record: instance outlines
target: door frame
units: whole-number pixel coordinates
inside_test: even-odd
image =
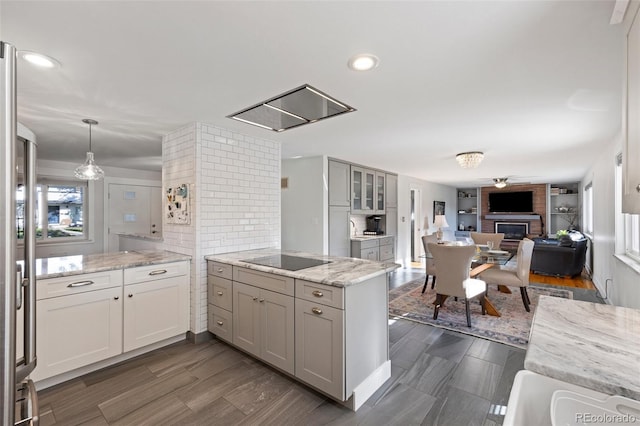
[[[422,202],[421,188],[410,187],[409,199],[410,223],[409,256],[411,262],[419,262],[422,251],[421,239],[422,235],[422,216],[421,212]]]
[[[108,213],[110,208],[109,191],[109,184],[146,186],[158,186],[162,189],[163,185],[161,180],[128,178],[112,177],[105,177],[103,182],[104,186],[103,195],[104,217],[103,224],[104,222],[103,231],[103,251],[107,254],[109,247],[109,231],[109,220]]]

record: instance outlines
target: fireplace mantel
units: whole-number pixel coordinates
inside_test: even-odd
[[[538,220],[542,217],[536,214],[532,215],[505,214],[487,214],[484,219],[491,220]]]

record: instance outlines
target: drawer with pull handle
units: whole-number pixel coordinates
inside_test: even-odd
[[[296,298],[302,299],[327,306],[331,306],[340,309],[344,309],[344,289],[340,287],[336,287],[308,281],[300,279],[296,279]]]
[[[208,330],[219,338],[232,343],[232,332],[233,328],[232,323],[232,313],[224,309],[222,309],[211,304],[208,304]]]
[[[227,310],[232,311],[232,281],[217,276],[209,275],[207,277],[208,303]]]
[[[160,279],[170,278],[189,274],[189,261],[181,261],[179,262],[165,263],[124,269],[124,285],[132,284]]]
[[[213,261],[207,261],[207,271],[208,275],[212,275],[219,276],[231,280],[232,278],[232,267],[231,265]]]
[[[82,274],[55,278],[39,279],[37,282],[37,299],[39,300],[98,290],[114,287],[122,285],[123,280],[122,269],[108,271]]]

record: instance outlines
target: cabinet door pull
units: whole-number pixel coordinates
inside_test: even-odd
[[[319,315],[323,313],[323,311],[319,308],[315,307],[310,310],[315,314]]]
[[[115,296],[114,299],[115,300],[119,300],[119,296]]]
[[[223,296],[223,292],[222,291],[218,291],[217,294],[219,296]]]
[[[252,300],[254,301],[258,300],[258,297],[253,297]]]
[[[636,190],[639,194],[640,192],[640,185],[639,183],[636,187]]]
[[[218,267],[217,272],[222,273],[223,272],[223,268],[219,268]]]
[[[133,294],[128,294],[128,297],[131,298],[133,297]]]
[[[311,293],[316,297],[323,297],[323,292],[319,291],[320,290],[316,290]]]
[[[159,275],[167,273],[167,270],[163,270],[165,269],[161,270],[157,270],[149,272],[148,276],[149,275],[151,276],[155,275]]]
[[[262,303],[266,300],[264,299],[260,299],[259,302]]]
[[[217,325],[222,326],[224,325],[223,321],[218,320],[217,322],[216,320]]]
[[[94,282],[90,280],[85,280],[87,281],[80,281],[71,283],[66,286],[69,288],[80,287],[89,285],[94,284]]]

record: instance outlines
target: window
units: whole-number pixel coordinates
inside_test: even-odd
[[[83,182],[49,180],[41,179],[36,188],[35,213],[36,227],[36,241],[63,241],[87,240],[87,233],[83,217],[86,210],[86,194],[87,184]],[[24,239],[24,201],[25,197],[24,186],[19,184],[16,194],[17,239]]]
[[[592,237],[594,228],[593,217],[593,187],[591,182],[585,186],[584,190],[583,203],[583,212],[584,232]]]
[[[616,157],[615,187],[616,195],[616,225],[622,228],[616,231],[616,235],[624,241],[619,247],[624,250],[625,254],[639,261],[640,261],[640,215],[636,214],[632,214],[622,213],[621,203],[622,187],[622,158],[620,154]]]

